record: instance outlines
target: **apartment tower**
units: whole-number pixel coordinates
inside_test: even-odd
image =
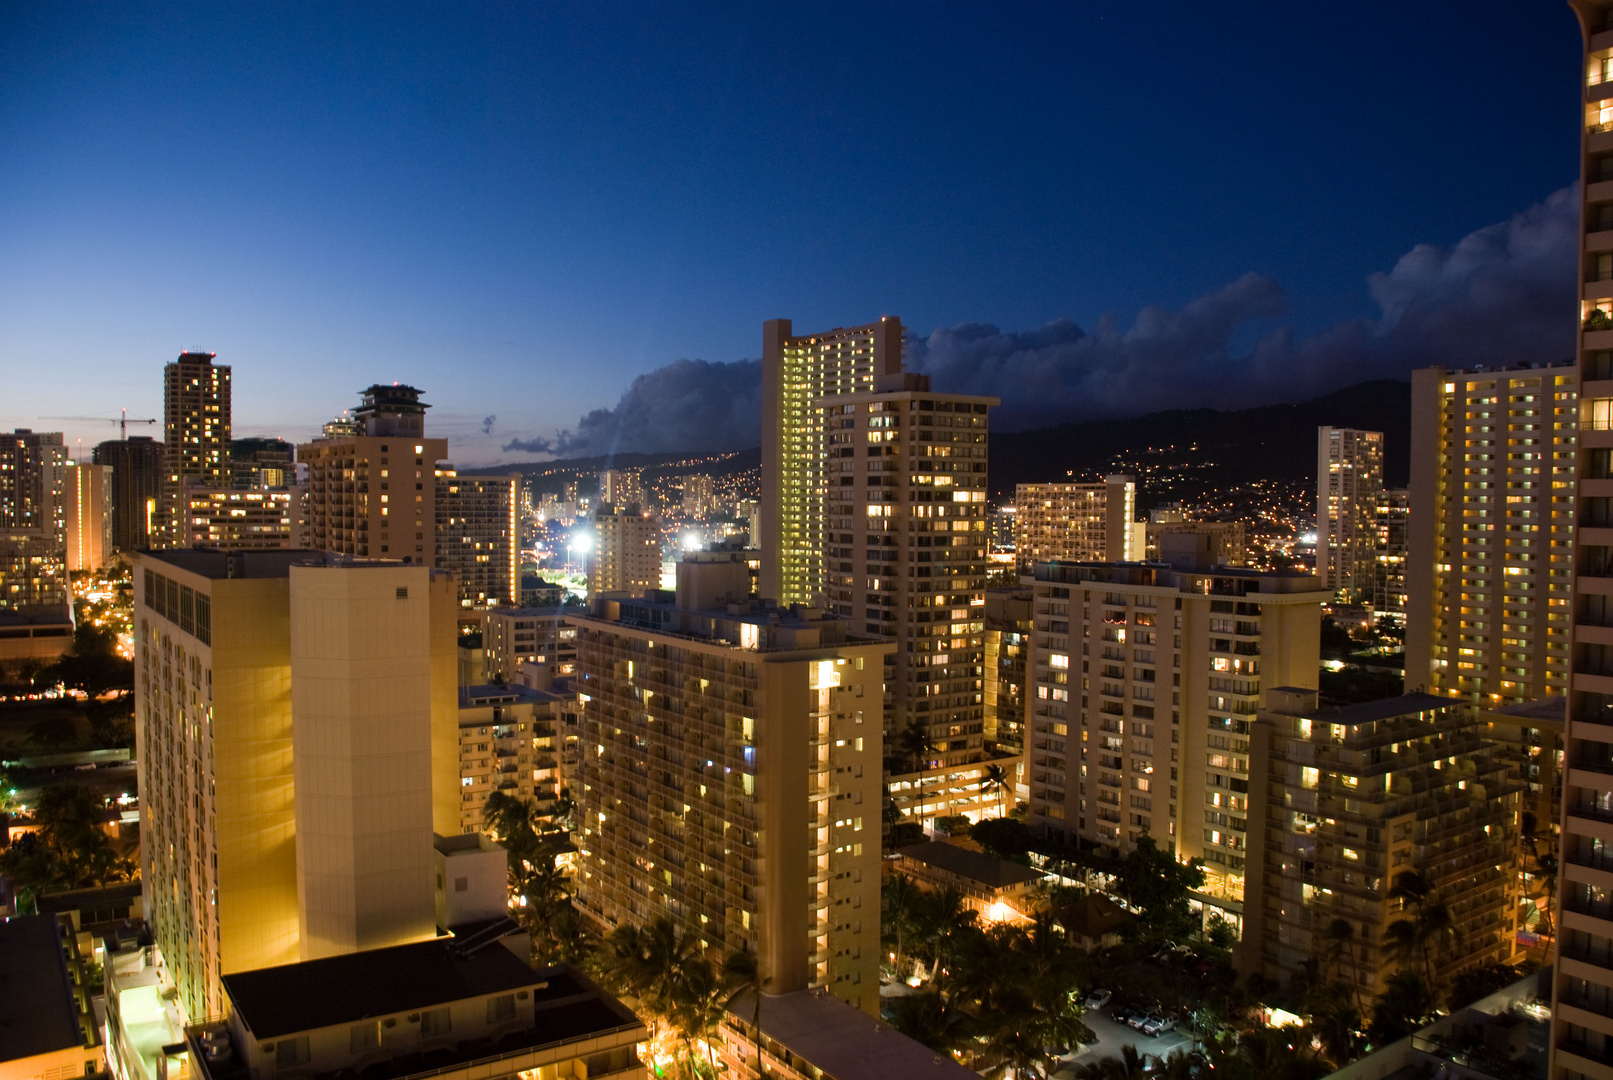
[[[168,547],[186,547],[185,522],[185,487],[188,481],[206,487],[229,487],[230,481],[231,409],[231,367],[214,364],[215,353],[186,352],[164,367],[165,408],[164,413],[163,469],[158,516],[158,545]]]
[[[1375,507],[1382,486],[1383,435],[1379,432],[1323,426],[1318,431],[1316,542],[1316,571],[1326,587],[1351,600],[1370,592],[1372,581]]]
[[[885,681],[889,701],[883,718],[890,794],[902,812],[926,819],[979,809],[979,779],[986,766],[984,682],[986,548],[985,517],[988,411],[999,399],[932,392],[927,375],[901,373],[876,377],[874,390],[822,399],[819,414],[827,447],[826,570],[825,592],[830,609],[859,631],[904,643],[892,656]]]
[[[363,403],[354,411],[353,422],[361,428],[362,434],[335,434],[298,446],[298,461],[308,466],[305,542],[310,548],[364,557],[388,558],[430,566],[436,565],[436,468],[447,453],[447,440],[424,438],[424,414],[429,405],[420,400],[422,391],[411,386],[375,384],[363,392]]]
[[[642,600],[609,597],[594,601],[593,615],[578,616],[578,665],[584,702],[579,760],[567,780],[580,809],[578,907],[599,925],[645,924],[669,915],[681,930],[698,935],[702,949],[755,951],[770,995],[820,988],[874,1016],[879,1008],[881,737],[879,722],[883,660],[893,646],[848,633],[844,619],[802,607],[789,609],[749,599],[749,572],[741,553],[702,553],[679,564],[676,596],[658,590]]]
[[[827,449],[822,398],[873,390],[876,376],[898,374],[902,369],[903,329],[899,318],[887,316],[872,324],[801,336],[793,335],[791,320],[777,319],[764,322],[762,371],[761,526],[751,532],[766,538],[757,592],[784,605],[821,603],[825,586],[826,504],[828,500]]]
[[[112,484],[111,469],[107,466],[69,462],[64,483],[66,510],[66,558],[68,571],[98,570],[112,555]]]
[[[135,713],[145,911],[189,1017],[222,1012],[221,975],[430,935],[434,918],[431,832],[458,833],[457,714],[454,647],[457,598],[452,577],[397,563],[366,564],[310,551],[216,551],[189,549],[141,553],[135,564]]]
[[[1018,759],[1008,768],[1012,785],[1006,801],[1027,800],[1029,795],[1024,776],[1024,765],[1027,725],[1028,660],[1031,650],[1034,627],[1032,591],[1023,587],[988,589],[985,596],[984,615],[984,654],[985,684],[984,737],[988,754]]]
[[[139,436],[99,443],[93,453],[93,463],[110,468],[112,492],[113,545],[118,551],[133,552],[152,545],[163,473],[163,445],[149,437]]]
[[[461,476],[448,464],[436,471],[436,568],[455,572],[459,575],[461,607],[480,609],[520,603],[518,504],[522,481],[521,475]]]
[[[1406,686],[1491,703],[1513,703],[1566,694],[1568,683],[1578,372],[1570,365],[1460,371],[1435,367],[1413,372],[1411,482],[1407,539]]]
[[[1031,828],[1127,851],[1145,831],[1184,858],[1202,857],[1209,873],[1205,893],[1231,903],[1241,900],[1250,832],[1250,731],[1268,687],[1314,687],[1318,680],[1321,604],[1332,595],[1311,575],[1226,568],[1178,569],[1156,565],[1038,562],[1022,580],[1033,592],[1035,626],[1030,674],[1028,764]]]
[[[1581,263],[1578,353],[1580,429],[1576,455],[1575,579],[1570,607],[1574,620],[1566,728],[1566,774],[1563,786],[1558,960],[1555,969],[1550,1073],[1553,1080],[1613,1080],[1613,921],[1606,905],[1613,882],[1613,650],[1613,4],[1603,0],[1573,0],[1586,42],[1583,72]]]
[[[1035,562],[1052,560],[1116,562],[1141,560],[1144,553],[1137,540],[1142,539],[1133,522],[1136,506],[1136,486],[1133,476],[1115,475],[1094,483],[1023,483],[1015,486],[1014,536],[1017,559],[1022,570]]]
[[[625,592],[638,597],[661,584],[662,538],[660,521],[634,504],[621,507],[606,503],[593,514],[594,540],[588,563],[588,590],[590,599],[608,592]]]

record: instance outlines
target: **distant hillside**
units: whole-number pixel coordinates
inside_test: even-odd
[[[1305,402],[1226,411],[1208,409],[1164,411],[1132,419],[1079,422],[1029,431],[993,433],[990,441],[990,481],[993,497],[1011,495],[1017,483],[1093,477],[1118,468],[1142,466],[1151,481],[1163,481],[1186,471],[1196,472],[1199,487],[1210,480],[1237,484],[1257,479],[1281,482],[1315,482],[1317,427],[1327,425],[1382,431],[1385,436],[1385,482],[1390,487],[1405,487],[1409,473],[1410,383],[1396,380],[1376,380],[1351,386]]]
[[[1409,473],[1410,383],[1400,380],[1377,380],[1357,384],[1308,401],[1225,412],[1209,409],[1165,411],[1131,419],[1088,421],[1032,430],[992,433],[990,481],[993,499],[1011,495],[1016,483],[1095,477],[1114,471],[1134,471],[1143,478],[1143,506],[1167,499],[1199,500],[1207,493],[1257,481],[1274,482],[1286,487],[1314,482],[1317,427],[1327,425],[1377,430],[1385,433],[1385,479],[1389,487],[1404,487]],[[722,476],[759,468],[759,448],[728,454],[632,454],[512,464],[462,471],[468,474],[523,473],[535,494],[560,491],[564,482],[582,477],[586,490],[599,470],[608,466],[643,469],[650,480],[699,472]]]

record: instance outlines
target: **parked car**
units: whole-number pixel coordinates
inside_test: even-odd
[[[1093,1010],[1101,1009],[1109,1003],[1113,995],[1111,990],[1096,987],[1088,996],[1085,1001],[1085,1008]]]
[[[1149,1018],[1144,1022],[1139,1030],[1144,1034],[1154,1037],[1176,1030],[1177,1022],[1174,1018],[1156,1015]]]
[[[1127,1021],[1129,1025],[1136,1030],[1141,1031],[1146,1023],[1158,1016],[1157,1013],[1146,1011],[1136,1011]]]

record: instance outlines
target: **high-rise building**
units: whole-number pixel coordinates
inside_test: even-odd
[[[298,446],[298,461],[309,467],[305,509],[305,543],[311,548],[365,557],[378,557],[436,566],[436,468],[447,455],[446,439],[428,439],[423,434],[426,403],[420,400],[422,391],[410,386],[374,384],[363,392],[363,403],[354,410],[354,422],[362,426],[362,434],[339,434]]]
[[[560,783],[555,730],[563,700],[559,695],[518,685],[480,685],[459,688],[460,826],[466,834],[486,829],[485,810],[490,795],[496,791],[521,800],[535,800],[540,815],[552,814]]]
[[[223,550],[251,550],[300,548],[302,493],[300,488],[221,488],[188,482],[183,488],[184,516],[180,538],[181,546],[213,548]]]
[[[566,609],[560,606],[491,609],[483,617],[484,662],[487,678],[494,683],[513,683],[519,678],[523,665],[535,665],[550,669],[550,677],[563,677],[575,674],[576,652],[576,628],[567,621]]]
[[[1127,850],[1144,831],[1182,857],[1203,857],[1209,877],[1204,893],[1232,903],[1240,900],[1249,843],[1250,751],[1249,731],[1268,687],[1315,687],[1319,677],[1321,603],[1331,595],[1312,575],[1226,568],[1180,569],[1151,565],[1044,562],[1021,580],[1033,589],[1035,606],[1027,760],[1030,794],[1028,825],[1049,834]]]
[[[703,474],[692,474],[683,477],[682,496],[682,511],[686,517],[698,519],[707,518],[716,512],[716,495],[714,482],[711,476]]]
[[[117,550],[130,553],[153,544],[163,473],[163,445],[149,437],[137,436],[122,440],[102,442],[95,447],[93,458],[95,464],[111,468],[113,545]]]
[[[162,487],[160,492],[159,525],[162,546],[184,546],[184,490],[187,482],[221,488],[230,486],[231,402],[231,367],[213,364],[216,353],[186,352],[164,367],[165,396]]]
[[[827,571],[824,591],[830,608],[859,631],[906,643],[893,654],[885,681],[889,702],[884,718],[889,791],[899,810],[927,819],[980,809],[980,775],[986,766],[984,686],[985,525],[988,410],[998,399],[933,392],[927,376],[904,373],[876,378],[874,390],[823,398],[818,411],[829,453],[825,507]],[[928,745],[915,740],[921,731]]]
[[[344,561],[309,551],[217,551],[184,549],[141,554],[135,568],[135,712],[145,909],[187,1015],[199,1017],[221,1012],[220,975],[404,940],[434,931],[432,831],[451,836],[460,830],[455,649],[457,597],[453,577],[420,566]]]
[[[1605,0],[1573,0],[1584,35],[1581,198],[1580,289],[1578,359],[1580,425],[1575,461],[1575,581],[1570,606],[1574,624],[1568,695],[1558,908],[1559,947],[1554,976],[1551,1080],[1613,1080],[1613,925],[1607,918],[1608,877],[1613,868],[1613,837],[1607,818],[1613,807],[1613,182],[1613,35],[1613,4]]]
[[[823,414],[824,397],[874,390],[875,376],[898,374],[902,369],[903,330],[899,317],[884,317],[877,323],[801,336],[793,335],[791,320],[777,319],[764,322],[762,370],[761,527],[752,527],[752,544],[765,540],[758,592],[785,605],[821,603],[825,584],[826,512],[829,458]]]
[[[594,530],[593,545],[588,558],[588,591],[591,599],[607,592],[626,592],[637,597],[661,585],[662,539],[660,522],[654,516],[634,505],[619,507],[606,502],[591,517]]]
[[[1141,560],[1144,555],[1134,523],[1136,495],[1135,478],[1116,474],[1096,483],[1025,483],[1016,485],[1014,527],[1016,556],[1022,570],[1034,562],[1051,560],[1112,562]]]
[[[1034,623],[1031,590],[1020,588],[987,589],[984,610],[984,658],[985,682],[984,737],[988,754],[1003,755],[1015,760],[999,764],[1011,774],[1012,789],[1009,800],[1028,800],[1029,790],[1023,777],[1027,726],[1028,658],[1031,652]]]
[[[1408,489],[1383,489],[1379,494],[1374,513],[1373,575],[1370,602],[1376,616],[1383,624],[1404,626],[1408,594],[1407,568],[1409,551],[1409,535],[1410,499]]]
[[[0,530],[0,609],[43,615],[42,609],[63,609],[60,613],[66,617],[73,598],[64,547],[52,536],[41,530]]]
[[[52,538],[65,547],[65,536],[68,495],[66,488],[67,472],[70,462],[62,434],[58,432],[37,432],[27,429],[17,429],[12,433],[0,436],[0,529],[37,532]]]
[[[96,570],[105,564],[112,554],[112,483],[111,468],[103,465],[74,463],[69,461],[64,486],[66,506],[66,558],[68,571]]]
[[[463,476],[446,464],[436,470],[436,567],[459,574],[461,607],[483,609],[520,603],[518,501],[522,480],[521,475]]]
[[[1434,367],[1412,373],[1412,443],[1406,559],[1406,685],[1433,693],[1502,702],[1520,702],[1568,692],[1573,554],[1573,502],[1579,378],[1574,367],[1560,366],[1460,371]]]
[[[844,620],[815,610],[782,608],[749,600],[749,572],[740,553],[680,562],[676,600],[660,591],[642,600],[608,598],[595,601],[594,614],[578,617],[578,665],[585,698],[577,776],[567,778],[582,821],[577,892],[578,909],[603,926],[643,924],[667,915],[711,949],[755,951],[772,994],[819,987],[875,1016],[879,1006],[879,924],[881,737],[879,721],[883,659],[893,646],[848,634]]]
[[[606,469],[599,473],[600,502],[625,507],[631,505],[647,505],[647,499],[640,470],[620,469]]]
[[[1382,487],[1383,435],[1379,432],[1321,426],[1318,433],[1316,549],[1316,571],[1326,587],[1351,600],[1370,592],[1372,581],[1375,507]]]
[[[267,488],[283,488],[295,486],[296,480],[294,461],[295,447],[288,441],[276,438],[251,437],[232,440],[230,446],[230,468],[231,486],[238,489]]]
[[[1415,870],[1429,889],[1431,902],[1444,902],[1450,930],[1426,945],[1432,987],[1448,988],[1459,974],[1514,959],[1520,782],[1465,704],[1425,694],[1320,709],[1315,691],[1276,687],[1250,731],[1249,854],[1243,932],[1237,955],[1240,972],[1288,983],[1329,952],[1339,952],[1335,974],[1365,1001],[1380,995],[1399,966],[1387,926],[1415,914],[1392,891],[1396,875]],[[1341,920],[1351,931],[1346,937],[1336,928]]]

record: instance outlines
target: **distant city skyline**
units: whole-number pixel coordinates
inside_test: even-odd
[[[8,374],[0,428],[62,429],[83,454],[117,428],[40,419],[56,415],[159,416],[160,367],[188,348],[214,351],[236,370],[237,434],[305,439],[373,382],[411,382],[435,405],[430,424],[461,468],[533,458],[545,444],[572,453],[749,446],[761,321],[784,316],[805,332],[899,316],[916,331],[910,366],[934,374],[938,391],[1002,395],[1002,430],[1082,415],[1129,415],[1186,404],[1285,400],[1430,364],[1566,359],[1574,276],[1573,101],[1578,35],[1570,11],[1486,4],[1447,9],[1365,4],[1343,11],[1177,9],[1167,17],[1192,51],[1163,52],[1153,11],[1032,9],[923,20],[902,9],[719,9],[693,19],[633,9],[413,8],[133,9],[10,4],[0,14],[0,131],[13,165],[0,179],[0,365]],[[642,425],[636,402],[705,400],[681,424]],[[1494,146],[1486,166],[1451,184],[1449,146]]]

